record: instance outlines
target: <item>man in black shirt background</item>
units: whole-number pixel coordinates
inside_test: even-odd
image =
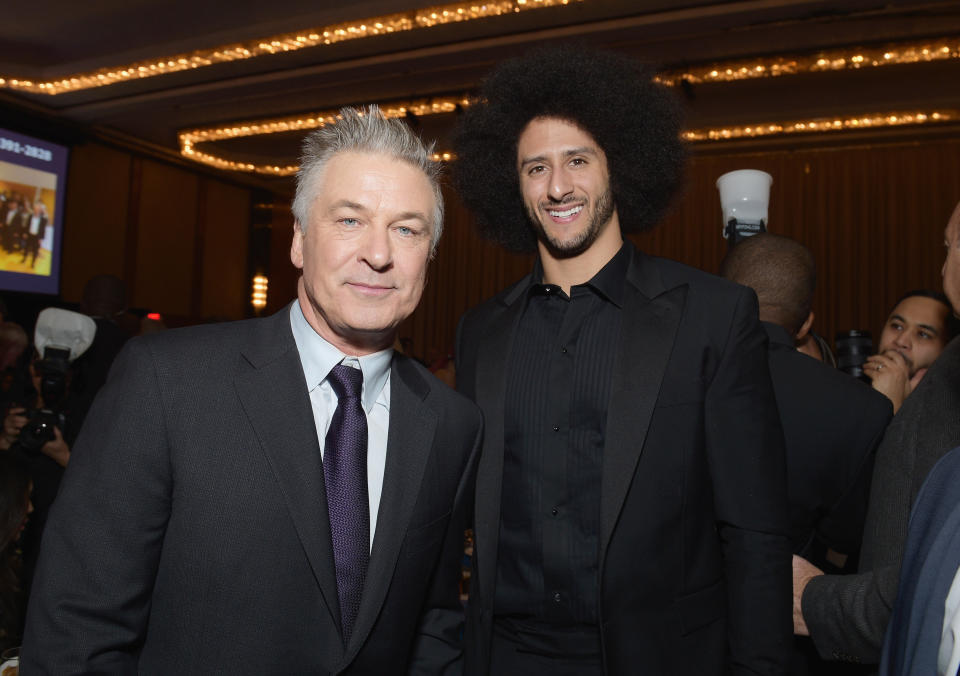
[[[849,558],[859,551],[876,451],[893,412],[888,399],[851,376],[797,351],[795,340],[806,333],[813,319],[812,304],[816,273],[812,253],[800,243],[780,235],[765,233],[747,238],[730,249],[721,267],[720,276],[753,289],[757,293],[761,323],[769,338],[769,365],[785,439],[790,517],[790,535],[794,553],[831,572],[846,570]],[[796,637],[792,675],[824,673],[825,667],[808,638]]]
[[[457,335],[457,386],[484,410],[485,436],[477,488],[474,567],[467,625],[467,674],[782,674],[790,649],[790,578],[783,440],[766,359],[766,337],[758,321],[753,292],[683,265],[643,254],[622,236],[656,225],[679,183],[684,157],[675,102],[644,67],[613,54],[549,48],[498,66],[480,93],[483,103],[467,108],[457,132],[454,181],[484,235],[515,251],[538,252],[533,273],[464,316]]]

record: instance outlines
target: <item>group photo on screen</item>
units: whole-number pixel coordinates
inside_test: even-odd
[[[55,143],[0,128],[0,291],[11,291],[50,294],[59,293],[60,258],[62,253],[62,233],[68,149]]]
[[[56,206],[56,175],[49,173],[27,168],[0,161],[0,270],[5,271],[46,276],[50,276],[54,241],[52,225]],[[39,183],[38,178],[45,182]]]

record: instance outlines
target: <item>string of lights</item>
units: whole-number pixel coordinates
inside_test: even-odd
[[[658,80],[671,86],[684,81],[694,84],[713,82],[724,82],[798,74],[837,71],[937,61],[960,59],[960,37],[947,37],[938,39],[891,44],[869,48],[848,48],[822,51],[804,55],[778,55],[767,57],[731,61],[666,72],[659,76]]]
[[[842,118],[837,117],[758,124],[694,130],[689,130],[682,133],[684,139],[691,142],[714,141],[803,133],[818,133],[870,129],[911,125],[920,125],[960,121],[960,110],[922,112],[921,111],[876,114]]]
[[[892,113],[879,113],[849,117],[832,117],[686,130],[681,134],[688,142],[707,142],[803,133],[820,133],[954,122],[960,120],[960,110],[940,110],[936,111],[907,111]],[[198,149],[197,144],[246,136],[314,129],[335,121],[337,117],[336,110],[322,113],[242,123],[226,126],[197,129],[181,132],[179,136],[181,152],[184,157],[221,169],[277,176],[288,176],[296,173],[297,165],[265,165],[233,161]],[[436,114],[453,112],[457,107],[466,108],[473,102],[468,96],[383,104],[381,109],[387,117],[402,117],[410,113],[420,117]],[[434,161],[449,161],[455,158],[451,152],[438,152],[433,155]]]
[[[297,170],[297,165],[261,165],[245,162],[232,161],[198,149],[197,144],[242,137],[294,131],[305,131],[315,129],[334,122],[337,118],[337,110],[297,116],[292,116],[183,131],[178,134],[181,154],[185,157],[221,169],[278,176],[293,175]],[[468,96],[460,96],[381,104],[380,108],[385,116],[391,118],[406,116],[410,114],[420,117],[436,114],[454,112],[458,106],[467,107],[472,102]],[[433,159],[437,161],[449,161],[453,156],[448,152],[434,154]]]
[[[36,81],[22,78],[0,77],[0,87],[39,94],[56,95],[221,64],[324,46],[355,40],[408,31],[425,29],[448,24],[500,16],[544,8],[580,3],[588,0],[484,0],[454,3],[298,31],[247,42],[231,44],[149,60],[138,61],[127,65],[96,70],[47,81]]]

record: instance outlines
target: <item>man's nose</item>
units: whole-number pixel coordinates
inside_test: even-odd
[[[569,172],[562,167],[552,172],[549,193],[550,198],[556,201],[561,201],[573,191],[573,184]]]
[[[370,227],[364,235],[359,252],[359,258],[375,270],[382,270],[388,267],[392,262],[392,243],[388,227]]]

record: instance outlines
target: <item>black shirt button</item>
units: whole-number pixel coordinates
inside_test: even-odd
[[[554,427],[553,425],[553,430],[554,432],[558,432],[560,428],[558,428],[560,427],[555,425]]]
[[[561,347],[561,352],[564,354],[568,353],[567,352],[567,348],[565,347]]]
[[[554,602],[559,603],[561,602],[561,596],[560,592],[556,592],[553,594],[553,598]]]
[[[553,516],[557,516],[559,512],[558,508],[556,507],[555,507],[551,509],[551,513]]]

